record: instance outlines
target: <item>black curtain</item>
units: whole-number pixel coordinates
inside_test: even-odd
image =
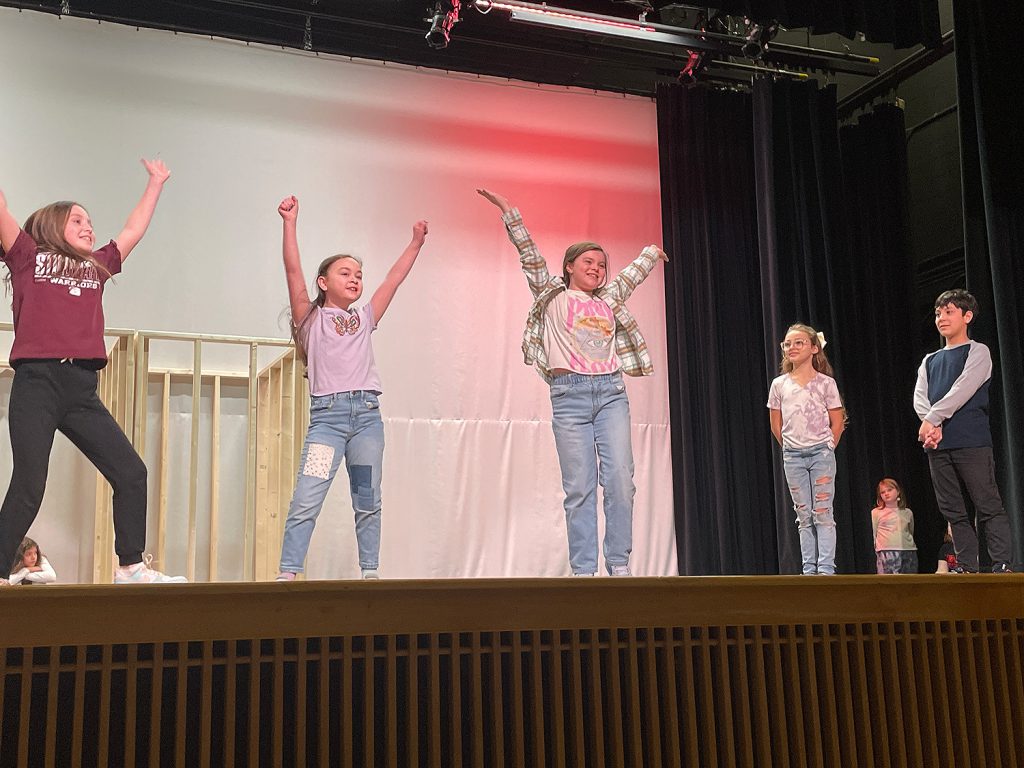
[[[852,39],[859,31],[871,42],[890,43],[899,49],[921,44],[931,47],[938,46],[941,37],[939,13],[937,0],[822,0],[720,0],[716,7],[735,15],[741,14],[757,20],[776,19],[789,29],[809,27],[816,34],[838,33]]]
[[[674,492],[679,572],[685,574],[777,573],[771,455],[767,436],[766,393],[761,321],[751,104],[747,95],[663,86],[657,96],[665,248],[671,260],[666,266],[667,319]]]
[[[753,101],[758,183],[759,249],[764,327],[763,352],[769,378],[778,375],[781,354],[777,347],[791,323],[807,323],[826,335],[826,352],[832,362],[841,394],[846,398],[846,378],[843,361],[837,354],[841,347],[833,273],[846,248],[835,86],[819,89],[815,82],[802,83],[759,78],[754,82]],[[837,529],[837,567],[843,571],[857,570],[850,499],[850,478],[845,464],[846,444],[842,440],[836,453],[835,510]],[[776,513],[781,572],[800,572],[800,555],[791,499],[782,473],[780,448],[773,442]]]
[[[1024,75],[1015,52],[1019,45],[1015,25],[1006,23],[1005,5],[987,0],[954,0],[954,10],[964,211],[967,287],[978,299],[981,307],[972,329],[972,337],[990,346],[994,364],[990,418],[995,446],[997,476],[1014,535],[1014,559],[1018,570],[1024,560],[1024,404],[1022,337],[1024,330],[1024,216],[1024,150],[1015,102],[1024,91]]]
[[[804,321],[824,330],[839,385],[851,413],[850,426],[837,452],[836,511],[840,570],[847,572],[874,572],[870,519],[874,485],[883,475],[894,475],[913,492],[928,482],[917,445],[911,398],[919,351],[906,348],[916,323],[910,312],[913,278],[906,238],[906,154],[901,111],[884,109],[844,131],[841,152],[834,87],[765,80],[756,82],[753,95],[662,87],[658,97],[665,244],[673,258],[666,283],[676,522],[680,573],[798,573],[800,561],[794,513],[768,427],[767,386],[780,364],[778,345],[789,323]]]
[[[846,437],[846,469],[853,491],[855,540],[871,540],[869,509],[874,500],[872,491],[882,477],[892,477],[901,484],[915,516],[915,534],[921,572],[933,572],[946,524],[936,508],[926,460],[916,438],[919,422],[911,404],[917,369],[925,350],[920,345],[918,327],[931,316],[920,316],[914,292],[916,281],[909,232],[906,131],[903,109],[883,104],[840,131],[848,244],[846,258],[838,262],[834,277],[843,343],[836,355],[841,359],[850,424]],[[871,572],[875,563],[871,546],[856,549],[857,570]],[[939,336],[935,332],[929,352],[936,348]]]

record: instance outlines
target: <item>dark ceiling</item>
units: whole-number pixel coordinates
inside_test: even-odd
[[[39,2],[12,2],[0,0],[0,5],[142,26],[197,33],[363,58],[539,82],[647,94],[652,93],[658,81],[673,81],[687,61],[687,50],[681,46],[642,46],[629,41],[531,26],[510,21],[508,13],[495,9],[486,15],[465,4],[447,49],[435,50],[424,40],[428,27],[428,0],[107,0],[43,0]],[[554,6],[636,19],[639,11],[634,4],[612,0],[555,0]],[[655,0],[647,21],[694,24],[696,11],[670,18],[666,0]],[[774,63],[783,66],[818,66],[822,62],[779,54]]]

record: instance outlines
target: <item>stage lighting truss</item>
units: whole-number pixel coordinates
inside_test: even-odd
[[[516,0],[468,0],[481,14],[496,10],[508,12],[512,21],[535,26],[558,29],[611,41],[624,40],[634,49],[668,53],[675,58],[685,55],[687,60],[679,75],[680,82],[693,83],[713,65],[715,71],[734,70],[744,77],[759,74],[807,79],[807,69],[875,76],[879,73],[877,58],[841,52],[770,42],[779,30],[778,22],[773,20],[760,22],[744,19],[742,24],[732,17],[714,16],[711,23],[698,14],[699,29],[646,21],[649,6],[642,0],[632,3],[640,8],[639,18],[635,20]],[[785,68],[777,63],[765,64],[768,53],[774,59],[783,59],[798,69]],[[749,59],[755,63],[732,61],[732,57]],[[725,31],[712,31],[715,25]]]

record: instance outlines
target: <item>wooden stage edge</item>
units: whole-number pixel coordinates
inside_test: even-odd
[[[362,635],[598,628],[767,626],[1024,619],[1024,575],[983,575],[845,576],[827,577],[773,576],[493,579],[270,582],[163,585],[79,585],[0,589],[1,647],[16,647]]]

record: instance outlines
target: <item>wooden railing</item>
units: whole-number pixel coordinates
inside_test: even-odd
[[[185,574],[194,581],[200,561],[212,582],[218,579],[217,556],[223,540],[220,535],[219,500],[222,465],[220,450],[221,382],[243,383],[247,388],[248,433],[245,454],[231,458],[245,469],[245,518],[239,556],[243,563],[243,580],[269,579],[276,571],[282,528],[308,418],[308,392],[302,375],[303,367],[290,340],[284,339],[112,329],[105,332],[111,342],[108,365],[99,375],[98,394],[140,454],[145,457],[147,439],[156,439],[160,445],[158,465],[149,467],[150,481],[157,488],[157,503],[150,513],[156,520],[156,537],[152,547],[156,565],[166,567],[168,525],[184,526],[187,533]],[[111,583],[113,571],[113,532],[110,488],[98,472],[94,504],[93,583]],[[191,385],[190,439],[185,456],[172,456],[169,451],[171,385],[183,381]],[[210,371],[203,368],[203,348],[225,345],[247,347],[249,365],[238,371]],[[176,462],[188,463],[187,519],[171,519],[169,468]],[[152,342],[190,346],[192,365],[181,369],[150,366],[150,349]],[[200,466],[200,429],[203,416],[204,382],[212,385],[208,400],[212,434],[209,465]],[[161,420],[154,436],[147,427],[148,394],[154,385],[161,392]],[[269,363],[259,368],[259,352],[264,348],[278,349],[281,353]],[[209,531],[209,544],[205,552],[198,552],[197,533],[200,526]],[[200,477],[208,477],[211,491],[207,498],[199,498]],[[13,329],[10,323],[0,323],[0,331]]]

